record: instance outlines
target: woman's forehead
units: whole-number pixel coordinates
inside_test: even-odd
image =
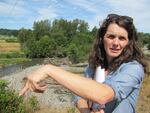
[[[122,35],[128,36],[128,34],[127,30],[122,27],[121,27],[118,25],[114,23],[113,23],[109,25],[106,32],[108,34],[109,33],[113,34]]]

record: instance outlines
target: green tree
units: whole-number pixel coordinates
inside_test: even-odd
[[[95,38],[96,36],[96,35],[98,28],[96,26],[92,29],[91,33]]]
[[[25,43],[25,45],[24,49],[27,56],[32,58],[51,57],[66,57],[68,56],[70,60],[74,63],[75,63],[86,60],[92,44],[93,42],[94,33],[96,32],[96,27],[90,32],[88,27],[88,23],[87,23],[83,20],[77,19],[71,20],[73,21],[69,21],[62,19],[56,19],[50,25],[50,21],[46,20],[35,22],[34,22],[32,34],[28,40],[24,40],[21,42]],[[26,36],[27,32],[23,30],[20,32],[20,36],[22,32],[23,36],[25,34],[24,38],[27,39],[25,36]]]
[[[56,32],[51,34],[51,39],[52,37],[54,41],[56,46],[55,47],[55,56],[60,57],[66,57],[67,52],[66,54],[66,48],[69,43],[67,39],[67,37],[65,37],[63,31],[59,30],[61,31]]]
[[[88,33],[88,28],[89,30],[88,22],[87,24],[84,20],[80,20],[78,24],[78,31],[82,33]]]
[[[37,46],[38,56],[36,57],[40,58],[51,57],[53,57],[56,49],[55,50],[56,46],[54,39],[49,37],[49,36],[46,35],[40,39],[37,43]]]
[[[78,52],[78,56],[80,61],[88,60],[87,59],[89,54],[87,53],[89,53],[93,43],[93,39],[94,40],[92,35],[91,35],[87,33],[79,33],[73,38],[72,43],[74,43],[75,44],[79,51]]]
[[[37,58],[38,54],[39,54],[38,52],[38,48],[37,43],[39,42],[34,39],[31,39],[27,41],[26,44],[26,49],[24,51],[27,57],[32,58]]]
[[[45,35],[48,35],[49,36],[51,28],[51,22],[48,20],[42,20],[40,21],[34,22],[33,27],[33,32],[35,40],[40,40],[41,37]]]
[[[18,30],[10,29],[2,29],[4,28],[0,29],[0,35],[15,36],[15,38],[18,34]]]
[[[46,35],[44,36],[39,40],[37,41],[33,39],[29,40],[28,41],[27,49],[26,53],[28,57],[35,58],[42,58],[55,56],[54,55],[55,50],[56,46],[55,48],[55,43],[54,39],[49,37],[49,36]]]
[[[139,32],[138,35],[139,39],[139,43],[143,46],[142,47],[149,45],[150,41],[150,34],[148,33]]]
[[[79,63],[79,59],[78,52],[79,51],[77,47],[74,43],[71,43],[68,47],[67,49],[68,55],[69,58],[72,63]]]
[[[19,38],[20,43],[25,43],[29,38],[30,40],[30,37],[32,33],[32,31],[27,29],[21,28],[19,31],[18,36],[18,40]]]

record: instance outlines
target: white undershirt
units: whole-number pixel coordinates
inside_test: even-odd
[[[99,67],[97,67],[95,75],[95,80],[100,83],[104,82],[105,80],[105,69],[102,69],[100,65]]]
[[[105,81],[105,69],[102,69],[100,65],[99,67],[97,67],[95,75],[95,78],[94,78],[97,82],[102,83]],[[104,108],[105,106],[106,105],[101,105],[94,103],[93,102],[92,108],[96,109],[99,108]]]

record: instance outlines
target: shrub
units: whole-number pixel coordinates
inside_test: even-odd
[[[15,42],[13,43],[19,42],[18,39],[14,38],[9,38],[4,40],[7,42]]]
[[[0,113],[25,113],[25,107],[23,102],[23,98],[18,96],[18,95],[15,91],[11,90],[7,87],[8,84],[9,83],[3,80],[0,80]]]
[[[32,96],[29,98],[28,99],[26,102],[26,111],[33,113],[40,108],[39,103],[36,97],[37,96]]]

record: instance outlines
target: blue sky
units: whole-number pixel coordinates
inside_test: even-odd
[[[134,22],[136,27],[139,32],[143,32],[150,33],[150,9],[149,4],[150,6],[150,0],[0,0],[0,28],[17,29],[19,29],[23,27],[26,28],[32,28],[34,20],[35,21],[37,21],[47,19],[51,20],[63,18],[63,19],[72,20],[78,18],[84,20],[89,23],[89,27],[91,30],[94,26],[98,26],[100,21],[101,21],[110,13],[115,13],[123,15],[127,15],[132,17],[134,18]]]

